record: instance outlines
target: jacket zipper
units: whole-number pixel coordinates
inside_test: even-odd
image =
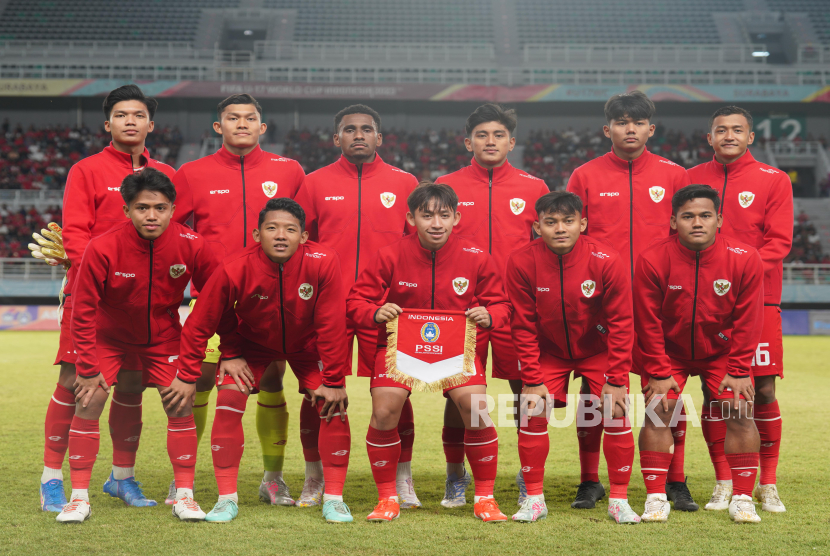
[[[246,195],[245,179],[244,168],[244,154],[240,158],[241,167],[242,187],[243,211],[243,247],[247,247],[247,237],[248,233],[247,224],[247,218]]]
[[[435,309],[435,263],[436,255],[435,251],[431,251],[432,265],[432,284],[431,305],[431,309]]]
[[[696,306],[698,287],[698,277],[700,257],[700,252],[696,252],[695,271],[695,281],[693,303],[692,313],[691,340],[691,359],[695,360],[695,328]]]
[[[566,315],[564,288],[564,269],[563,260],[561,255],[557,255],[559,264],[560,276],[560,291],[563,325],[565,331],[567,350],[570,359],[573,359],[570,343],[569,332]]]
[[[355,281],[358,277],[360,246],[361,217],[362,180],[362,164],[357,167],[358,177],[358,209],[357,232],[357,246],[355,268]]]
[[[630,263],[632,286],[633,286],[634,271],[633,254],[633,161],[629,161],[629,197],[630,201],[629,214],[629,241]]]
[[[148,335],[148,339],[147,344],[150,345],[151,341],[151,322],[152,300],[153,267],[153,263],[154,255],[153,251],[154,247],[154,241],[150,241],[149,246],[150,275],[148,293],[147,325]]]
[[[286,351],[286,331],[285,322],[284,299],[284,290],[283,277],[284,265],[280,263],[279,268],[280,296],[280,312],[282,331],[282,341],[283,347],[282,351],[285,355]]]
[[[723,188],[721,196],[721,201],[720,214],[722,218],[725,206],[725,193],[727,185],[728,172],[727,165],[725,164],[723,165],[724,171],[724,179]],[[722,230],[722,227],[717,229],[719,234]]]
[[[488,216],[489,230],[488,234],[489,247],[488,252],[492,255],[492,198],[493,176],[493,169],[488,170],[489,182],[489,191],[488,212]]]

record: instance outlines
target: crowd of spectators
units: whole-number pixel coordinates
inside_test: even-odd
[[[16,209],[10,208],[6,205],[0,205],[0,254],[0,258],[16,258],[29,256],[28,244],[32,241],[32,232],[38,232],[45,227],[50,221],[62,222],[62,209],[58,206],[53,206],[41,212],[33,207],[23,207]]]
[[[0,124],[0,189],[63,189],[69,169],[78,160],[99,152],[110,143],[110,135],[102,128],[93,131],[85,127],[52,126],[24,128],[20,123],[13,127],[7,119]],[[148,136],[147,145],[153,157],[174,166],[183,141],[182,135],[177,127],[157,129]]]
[[[822,253],[821,237],[816,225],[809,220],[809,217],[802,209],[796,217],[794,223],[792,248],[789,254],[785,259],[785,263],[806,264],[830,264],[830,254]]]

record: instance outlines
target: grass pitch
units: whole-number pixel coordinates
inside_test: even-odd
[[[253,400],[244,419],[247,440],[239,480],[240,516],[230,524],[180,523],[162,503],[173,473],[166,455],[166,420],[156,392],[148,390],[144,403],[144,427],[136,470],[147,495],[161,502],[156,508],[128,508],[100,490],[110,471],[111,446],[103,413],[101,448],[90,489],[93,512],[90,521],[80,525],[56,524],[54,513],[40,512],[38,487],[42,466],[43,420],[58,370],[51,365],[58,339],[56,332],[0,332],[0,363],[7,379],[0,411],[0,494],[0,554],[188,554],[451,554],[565,553],[614,554],[830,554],[830,519],[825,506],[829,451],[825,430],[829,415],[825,397],[830,391],[830,370],[827,365],[830,337],[785,337],[786,380],[780,382],[778,395],[784,417],[782,451],[777,483],[788,512],[779,515],[761,512],[761,525],[734,525],[725,512],[672,512],[668,523],[619,526],[606,516],[605,499],[593,510],[572,510],[569,506],[580,480],[575,427],[551,429],[551,453],[547,463],[546,490],[549,518],[535,524],[483,524],[472,517],[472,506],[448,511],[439,506],[444,486],[444,459],[441,442],[443,399],[439,394],[414,394],[413,401],[416,423],[413,471],[416,490],[425,508],[404,511],[397,522],[375,525],[364,520],[377,501],[364,443],[370,412],[369,379],[349,378],[352,455],[344,496],[356,519],[351,525],[330,525],[323,522],[319,508],[273,508],[258,501],[257,490],[261,475],[260,447],[255,429]],[[686,448],[686,468],[693,497],[702,507],[710,495],[715,480],[700,429],[689,426]],[[515,512],[517,492],[514,479],[519,466],[516,429],[501,428],[496,497],[506,515]],[[285,383],[291,417],[284,475],[295,497],[301,491],[304,468],[298,430],[299,397],[296,381],[289,371]],[[196,474],[196,499],[207,512],[216,501],[217,493],[210,460],[208,431],[202,440]],[[636,456],[629,497],[635,511],[642,512],[645,492]],[[488,391],[493,395],[509,392],[506,382],[493,380]],[[701,396],[697,378],[686,388],[699,408]],[[601,481],[608,486],[603,460],[600,466]],[[69,487],[69,469],[64,465],[65,480]],[[214,393],[208,426],[212,423]]]

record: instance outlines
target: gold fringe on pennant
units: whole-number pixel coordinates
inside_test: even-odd
[[[467,382],[471,376],[476,375],[475,362],[476,340],[477,334],[475,321],[466,318],[463,366],[461,372],[449,377],[430,383],[426,382],[408,375],[398,369],[396,364],[397,358],[398,316],[386,323],[387,334],[386,371],[387,376],[415,391],[428,392],[440,392],[447,388],[459,386]]]

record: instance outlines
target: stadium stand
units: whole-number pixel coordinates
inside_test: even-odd
[[[715,23],[713,12],[739,12],[746,9],[744,0],[640,0],[634,10],[628,3],[615,3],[609,9],[609,3],[601,0],[517,0],[515,4],[519,39],[522,44],[537,43],[608,43],[629,44],[633,40],[638,43],[659,44],[712,44],[721,42]]]
[[[828,2],[825,0],[766,0],[769,9],[784,12],[800,12],[807,13],[815,31],[822,43],[826,44],[830,44],[830,11],[828,11]]]
[[[162,0],[150,0],[139,5],[131,0],[10,0],[0,17],[0,39],[9,40],[121,41],[195,41],[202,9],[210,8],[229,8],[239,6],[239,0],[177,0],[173,2]]]

